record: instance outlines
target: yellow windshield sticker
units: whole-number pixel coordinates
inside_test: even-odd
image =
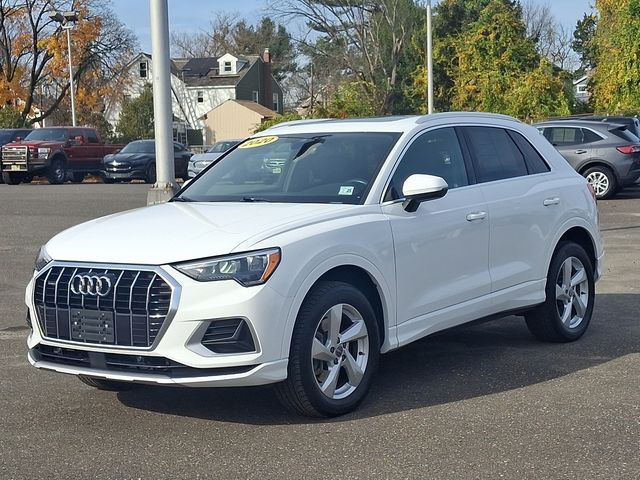
[[[276,136],[265,136],[263,137],[259,137],[251,139],[241,144],[238,148],[254,148],[259,147],[273,143],[277,141],[280,138]]]

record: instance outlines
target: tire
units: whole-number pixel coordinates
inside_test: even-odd
[[[115,180],[111,178],[103,177],[102,179],[104,184],[111,184],[115,183]]]
[[[577,340],[586,332],[592,316],[595,296],[595,283],[592,263],[584,249],[580,245],[570,242],[562,242],[558,246],[550,264],[546,285],[546,301],[526,314],[525,321],[531,333],[539,340],[553,342],[569,342]],[[572,286],[576,281],[581,279],[578,283]]]
[[[318,282],[305,299],[298,314],[291,341],[288,368],[288,378],[275,386],[277,395],[284,406],[302,415],[313,417],[330,417],[345,414],[355,409],[365,397],[378,364],[380,346],[378,325],[371,303],[361,291],[347,283],[335,281]],[[344,342],[344,334],[351,331],[350,340]],[[337,323],[332,323],[331,318],[337,319]]]
[[[155,184],[156,182],[156,164],[152,162],[147,169],[145,180],[146,183],[151,184]]]
[[[23,183],[27,183],[27,184],[32,182],[34,178],[33,174],[28,173],[28,174],[25,175],[22,180]]]
[[[21,183],[24,179],[26,174],[22,173],[4,172],[2,174],[2,178],[4,182],[5,183],[9,185],[17,185]]]
[[[108,391],[124,391],[133,389],[137,387],[138,385],[134,383],[117,381],[97,378],[83,375],[78,375],[78,379],[85,384],[99,390]]]
[[[618,191],[618,182],[612,170],[607,167],[601,166],[595,166],[586,170],[583,175],[595,190],[597,199],[606,199],[612,197]]]
[[[54,159],[49,167],[47,177],[50,183],[55,185],[62,184],[66,181],[67,177],[67,173],[65,163],[62,159]]]
[[[83,173],[73,172],[75,173],[70,174],[70,178],[73,183],[82,183],[85,177],[85,174]]]

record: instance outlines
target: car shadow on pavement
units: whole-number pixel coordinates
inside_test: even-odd
[[[449,403],[511,390],[547,381],[633,353],[640,352],[640,323],[636,314],[640,309],[640,294],[602,294],[597,296],[594,316],[588,332],[580,341],[567,344],[553,344],[538,342],[530,335],[522,318],[513,316],[455,328],[413,343],[397,351],[382,356],[379,372],[365,401],[355,412],[335,419],[314,420],[298,416],[281,407],[271,387],[203,389],[168,387],[145,387],[118,393],[118,399],[126,406],[173,415],[253,425],[269,425],[348,421]]]

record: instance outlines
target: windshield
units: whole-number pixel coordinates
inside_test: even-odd
[[[119,153],[155,153],[155,141],[134,141],[126,145]]]
[[[239,143],[238,141],[221,141],[215,143],[208,149],[206,153],[221,153],[225,152]]]
[[[12,131],[0,131],[0,143],[4,144],[8,143],[12,140],[14,136],[14,132]]]
[[[258,137],[246,141],[233,151],[223,157],[200,177],[186,188],[183,201],[256,201],[298,203],[339,203],[356,204],[361,203],[382,164],[399,138],[400,133],[384,133],[355,132],[347,133],[314,134]]]
[[[63,142],[67,140],[69,134],[68,130],[64,129],[55,128],[43,128],[39,129],[36,129],[29,133],[25,139],[26,140],[38,140],[55,141],[59,141]]]

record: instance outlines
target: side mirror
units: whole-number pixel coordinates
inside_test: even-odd
[[[415,174],[408,177],[405,181],[402,189],[405,200],[402,207],[408,212],[415,212],[422,202],[443,197],[448,192],[448,183],[442,178],[437,176],[420,174]]]

